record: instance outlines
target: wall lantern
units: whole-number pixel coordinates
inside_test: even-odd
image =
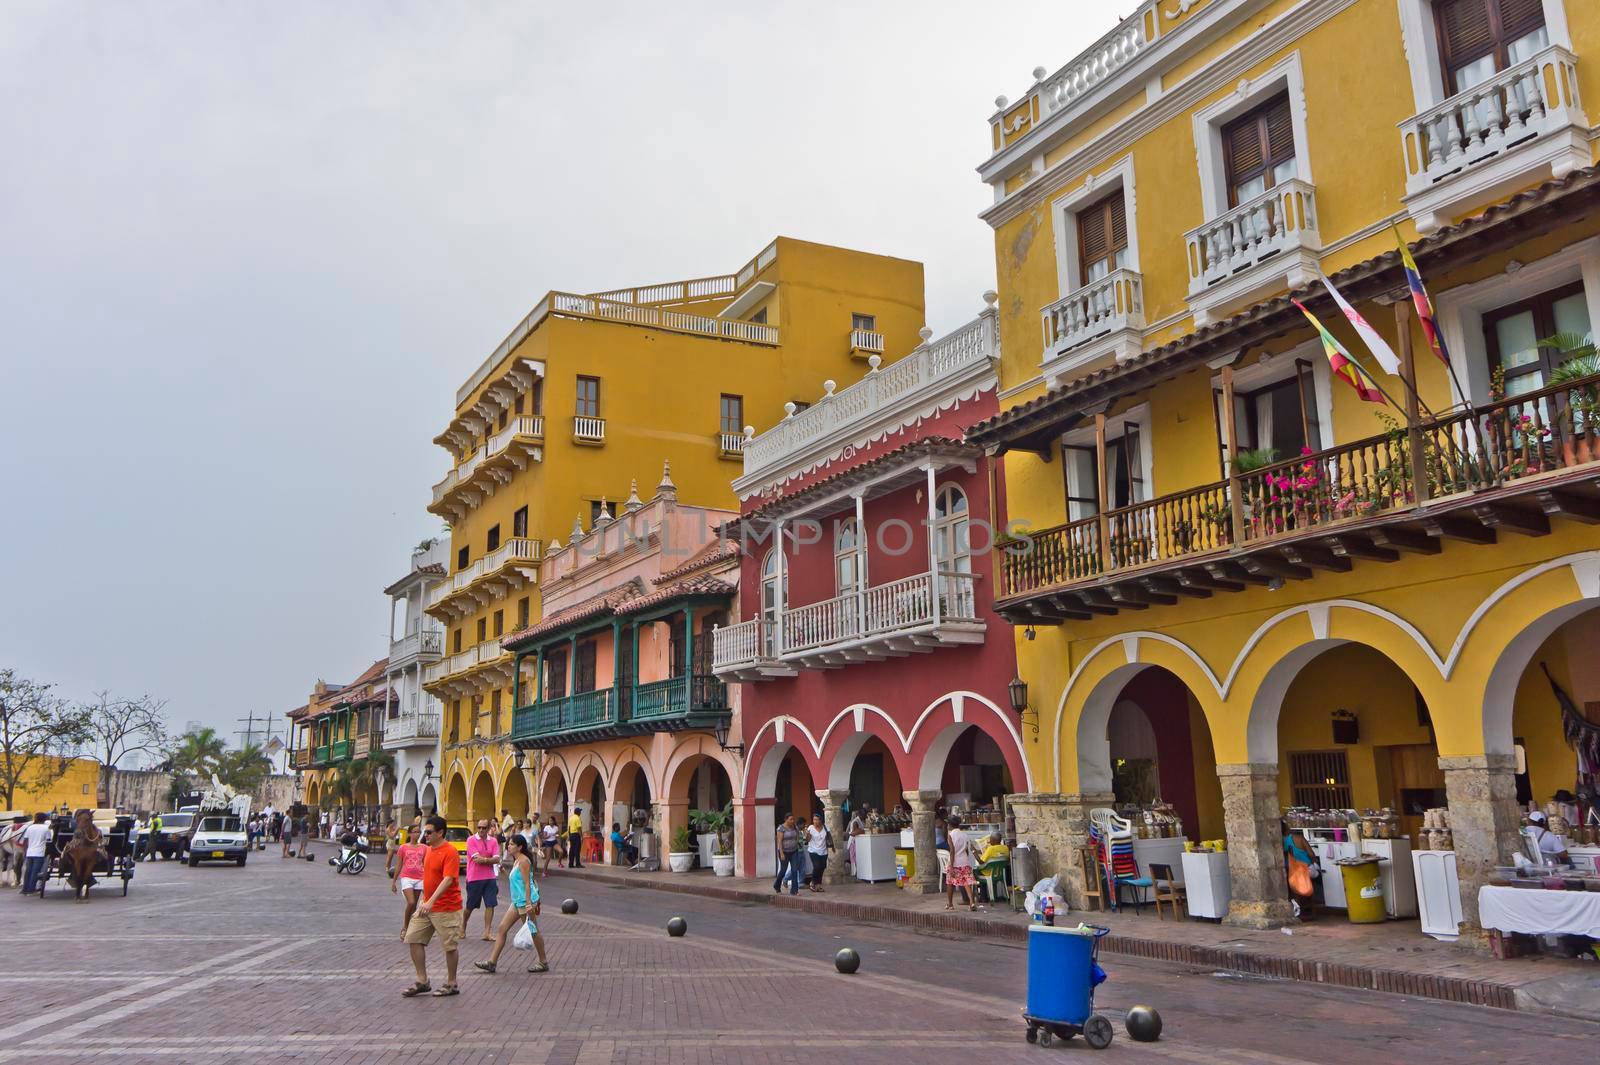
[[[523,749],[517,748],[514,755],[514,763],[516,768],[520,770],[526,765],[526,754]]]
[[[1359,743],[1359,721],[1355,714],[1345,709],[1341,708],[1332,712],[1332,728],[1333,742],[1337,744],[1350,745]]]
[[[424,780],[433,779],[434,767],[431,759],[425,760],[424,769]]]
[[[738,744],[730,746],[727,742],[729,735],[730,726],[728,716],[720,717],[714,727],[714,737],[722,751],[735,751],[742,757],[744,753],[744,744]]]
[[[1017,675],[1008,683],[1008,691],[1012,709],[1020,716],[1028,709],[1028,684]]]

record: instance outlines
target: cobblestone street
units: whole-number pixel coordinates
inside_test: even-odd
[[[376,865],[361,877],[336,877],[324,862],[325,844],[316,863],[284,861],[269,849],[244,868],[142,864],[127,898],[102,890],[81,906],[53,887],[46,899],[4,898],[9,946],[0,1060],[70,1061],[583,1063],[634,1062],[955,1062],[992,1059],[1031,1061],[1094,1053],[1079,1042],[1047,1050],[1025,1045],[1017,1012],[1025,992],[1025,952],[1016,945],[971,941],[650,890],[609,888],[557,874],[544,883],[552,973],[527,975],[525,954],[508,950],[497,976],[472,973],[469,963],[487,955],[478,914],[462,950],[461,997],[404,1001],[397,994],[411,979],[399,937],[399,909]],[[1583,1023],[1383,995],[1235,977],[1144,961],[1106,959],[1111,976],[1099,1002],[1117,1021],[1117,1041],[1097,1060],[1282,1063],[1348,1060],[1487,1062],[1579,1060],[1593,1043],[1595,1029]],[[1158,1044],[1134,1044],[1122,1030],[1120,1008],[1145,1001],[1161,1009],[1167,1030]],[[831,955],[843,944],[860,949],[865,964],[854,977],[835,973]],[[663,927],[674,913],[688,918],[689,935],[673,941]],[[582,903],[578,916],[560,915],[559,900],[570,895]],[[437,982],[443,958],[434,950],[429,967]]]

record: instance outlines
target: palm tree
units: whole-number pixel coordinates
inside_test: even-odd
[[[241,749],[226,751],[221,757],[218,768],[218,776],[233,789],[240,792],[254,792],[272,772],[272,762],[258,745],[251,744]]]
[[[212,728],[204,727],[186,733],[180,738],[170,760],[171,769],[178,774],[209,774],[220,766],[225,753],[225,743]]]

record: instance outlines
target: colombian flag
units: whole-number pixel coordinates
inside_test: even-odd
[[[1340,343],[1299,300],[1293,301],[1318,332],[1334,375],[1351,385],[1365,402],[1386,403],[1380,391],[1371,385],[1365,373]]]
[[[1435,318],[1432,304],[1425,288],[1417,265],[1397,227],[1394,227],[1406,279],[1425,336],[1433,353],[1448,366],[1450,362],[1444,339]]]

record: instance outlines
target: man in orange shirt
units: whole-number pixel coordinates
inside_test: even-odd
[[[436,998],[459,995],[457,983],[458,948],[462,935],[462,898],[457,882],[459,854],[445,838],[446,820],[436,815],[426,820],[421,841],[428,849],[423,870],[423,892],[404,936],[416,974],[416,983],[401,993],[406,997],[415,997],[431,992]],[[426,970],[426,946],[436,932],[439,936],[447,965],[447,982],[436,990],[431,989]]]

